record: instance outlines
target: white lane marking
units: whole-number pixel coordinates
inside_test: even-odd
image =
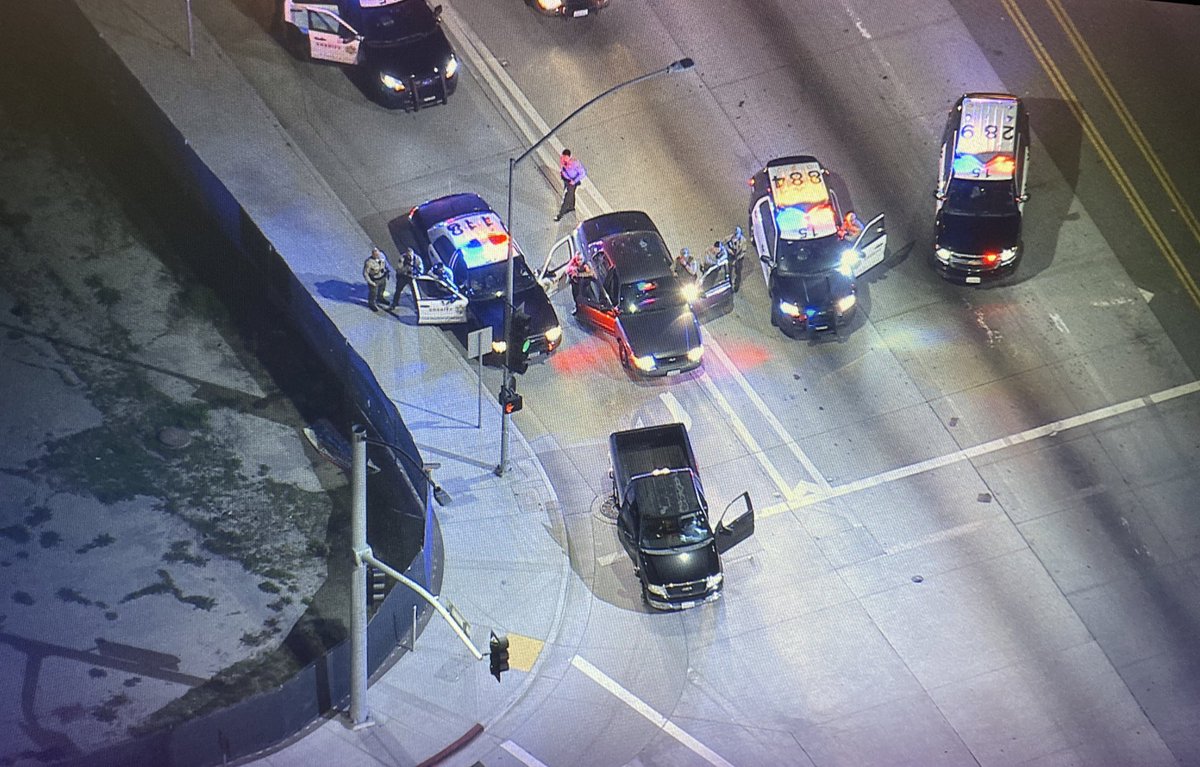
[[[442,26],[455,44],[455,48],[470,66],[471,71],[486,83],[491,92],[498,97],[502,109],[512,119],[521,135],[522,145],[529,146],[550,132],[551,125],[547,124],[505,69],[501,61],[488,50],[478,36],[454,10],[452,5],[446,4],[442,11],[447,23]],[[584,219],[613,209],[592,182],[582,186],[579,192],[579,210]],[[564,146],[556,136],[552,136],[536,152],[543,165],[557,173],[559,156]],[[590,205],[583,200],[589,197],[593,200]]]
[[[647,704],[625,689],[586,660],[577,655],[572,658],[572,664],[613,695],[712,765],[716,767],[733,767],[733,765],[692,736],[674,724]]]
[[[704,373],[698,378],[713,398],[718,407],[725,412],[731,426],[751,454],[762,466],[771,480],[785,499],[790,500],[796,497],[788,483],[766,456],[763,450],[727,400],[723,397],[708,373]]]
[[[501,744],[501,747],[507,751],[516,758],[528,767],[547,767],[545,764],[516,744],[509,739]]]
[[[1021,444],[1126,413],[1142,409],[1177,398],[1200,392],[1200,380],[1185,384],[1033,428],[1020,433],[999,438],[951,453],[899,468],[833,488],[829,491],[797,499],[794,503],[784,502],[755,512],[760,518],[770,516],[846,495],[992,453],[1005,448]]]
[[[1143,298],[1147,304],[1151,302],[1154,297],[1154,293],[1150,291],[1143,289],[1139,287],[1139,291]]]
[[[1135,299],[1126,297],[1122,297],[1116,299],[1095,301],[1091,302],[1091,306],[1099,308],[1126,305],[1135,303]],[[1146,298],[1147,303],[1150,299]],[[1154,294],[1150,294],[1151,298]]]
[[[1063,320],[1061,318],[1059,314],[1055,313],[1051,313],[1049,316],[1056,329],[1065,334],[1070,334],[1070,330]]]
[[[726,353],[714,340],[711,344],[711,350],[763,417],[806,470],[816,484],[801,482],[797,487],[803,493],[813,492],[814,487],[819,487],[827,492],[831,486],[813,462],[801,449],[796,441],[757,393]],[[705,347],[709,348],[710,344],[706,342]]]
[[[684,425],[686,429],[690,431],[692,426],[690,415],[670,392],[664,392],[660,394],[660,398],[670,413],[672,418]]]

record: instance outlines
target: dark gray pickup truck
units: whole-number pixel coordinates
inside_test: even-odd
[[[670,424],[611,433],[609,440],[612,465],[613,497],[618,510],[617,533],[640,578],[643,598],[652,607],[665,610],[686,608],[718,598],[724,581],[720,554],[750,536],[754,530],[753,508],[748,493],[743,493],[726,507],[716,527],[710,527],[708,507],[687,432],[682,423]],[[728,525],[722,521],[733,510],[736,516]]]

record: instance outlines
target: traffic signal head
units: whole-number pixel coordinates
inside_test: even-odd
[[[506,386],[501,388],[499,396],[499,400],[505,414],[511,414],[521,410],[523,406],[523,397],[512,388]]]
[[[531,320],[529,316],[520,310],[512,312],[511,321],[511,330],[506,349],[506,360],[508,369],[513,373],[522,374],[528,370],[529,334],[531,326]]]
[[[499,681],[502,672],[509,670],[509,641],[506,635],[497,636],[493,630],[490,635],[489,645],[490,655],[490,673]]]

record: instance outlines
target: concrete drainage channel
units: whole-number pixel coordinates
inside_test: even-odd
[[[5,287],[0,293],[5,359],[0,386],[9,391],[1,475],[0,558],[9,587],[0,638],[9,689],[26,691],[5,717],[13,734],[0,749],[0,763],[166,763],[154,755],[184,749],[197,765],[237,757],[240,743],[239,723],[203,723],[193,717],[259,689],[278,688],[341,641],[344,585],[325,560],[344,543],[345,477],[304,447],[301,426],[321,416],[348,423],[342,383],[326,373],[309,347],[253,293],[245,293],[247,266],[165,170],[146,154],[140,136],[105,128],[124,114],[100,99],[68,108],[48,95],[86,69],[68,61],[42,62],[19,41],[5,41],[6,51],[29,65],[4,69],[26,80],[4,79],[4,114],[29,133],[0,133],[0,142],[15,141],[0,189]],[[43,28],[95,36],[71,4],[51,4],[56,23]],[[398,528],[388,539],[420,543],[420,532]],[[122,80],[120,72],[92,92],[111,94]],[[387,553],[392,562],[409,562],[416,548]],[[320,715],[320,704],[299,693],[292,697]],[[323,686],[304,678],[310,696]],[[176,724],[173,742],[161,733]]]

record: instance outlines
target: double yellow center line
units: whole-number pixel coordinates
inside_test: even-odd
[[[1133,184],[1074,93],[1064,76],[1049,54],[1026,17],[1014,0],[1000,0],[1052,83],[1075,116],[1087,137],[1112,175],[1134,211],[1175,273],[1195,305],[1200,310],[1200,289]],[[1200,228],[1195,215],[1182,197],[1160,161],[1075,26],[1057,0],[1046,0],[1047,4],[1085,65],[1097,83],[1193,236],[1200,242]]]

